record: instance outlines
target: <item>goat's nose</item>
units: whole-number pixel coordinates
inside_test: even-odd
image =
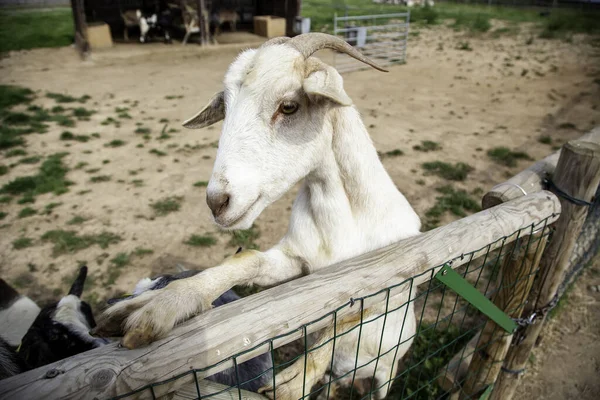
[[[207,203],[212,212],[214,217],[217,217],[225,212],[229,204],[230,198],[229,194],[223,192],[220,193],[215,193],[207,194]]]

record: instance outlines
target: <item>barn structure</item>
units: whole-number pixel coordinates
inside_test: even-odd
[[[199,34],[201,44],[210,42],[211,30],[202,24],[211,23],[216,14],[223,10],[237,13],[236,30],[252,32],[253,28],[254,17],[267,15],[285,18],[286,22],[286,35],[293,36],[295,19],[300,16],[301,0],[71,0],[76,30],[77,45],[83,52],[90,49],[86,41],[87,33],[87,26],[102,23],[107,23],[112,37],[117,40],[126,39],[129,29],[135,31],[134,23],[128,23],[127,18],[135,17],[135,10],[140,10],[146,14],[154,13],[158,15],[168,10],[180,10],[181,14],[176,16],[173,20],[175,35],[184,34],[191,13],[199,25],[195,32]],[[230,29],[227,24],[223,24],[222,30]],[[186,11],[188,19],[184,18]]]

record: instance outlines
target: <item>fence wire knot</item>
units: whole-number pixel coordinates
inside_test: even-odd
[[[576,198],[568,194],[556,186],[552,180],[548,178],[544,178],[542,182],[545,187],[552,190],[555,194],[572,203],[579,206],[586,206],[590,207],[594,204],[592,202],[588,202],[584,200]]]

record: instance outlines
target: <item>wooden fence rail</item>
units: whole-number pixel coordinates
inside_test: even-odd
[[[404,281],[456,258],[453,269],[467,262],[471,259],[460,255],[475,252],[473,258],[494,250],[516,239],[515,231],[543,222],[552,223],[558,218],[561,209],[559,200],[551,192],[541,191],[497,206],[436,229],[332,266],[301,278],[206,312],[174,330],[169,337],[142,349],[128,350],[113,344],[54,363],[5,380],[0,384],[0,399],[30,398],[103,399],[127,393],[151,383],[164,381],[194,369],[211,368],[197,375],[202,378],[232,367],[233,362],[217,363],[247,349],[246,353],[237,357],[239,363],[268,351],[268,345],[259,346],[269,339],[296,329],[296,333],[275,341],[274,346],[279,347],[302,336],[304,331],[299,328],[332,312],[352,298],[367,296]],[[171,393],[193,380],[192,374],[153,388],[156,397]],[[325,318],[310,325],[306,332],[311,333],[330,324],[332,320]],[[368,308],[385,300],[385,293],[365,300],[364,308]],[[359,311],[355,309],[344,309],[337,312],[337,318]],[[424,282],[432,275],[426,274],[414,279],[415,286]],[[149,398],[152,394],[147,390],[129,398]]]

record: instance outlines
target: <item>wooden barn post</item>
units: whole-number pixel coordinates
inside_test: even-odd
[[[573,199],[578,199],[590,203],[600,183],[600,144],[576,140],[567,143],[562,149],[553,178],[553,192],[557,194],[561,202],[562,212],[555,225],[555,230],[540,262],[539,277],[531,293],[530,300],[524,311],[526,316],[536,312],[541,313],[539,322],[527,326],[519,335],[521,339],[509,349],[503,369],[491,395],[490,400],[510,400],[513,396],[532,351],[542,330],[546,315],[546,310],[558,301],[556,297],[558,288],[562,281],[569,264],[570,257],[588,212],[588,206]]]
[[[77,49],[83,58],[89,51],[89,44],[87,40],[87,28],[83,4],[83,0],[71,0],[71,5],[73,17],[75,32],[75,44]]]
[[[533,284],[538,266],[546,245],[545,227],[541,227],[530,235],[521,237],[509,246],[500,270],[500,288],[494,299],[494,304],[512,318],[520,318],[526,300]],[[472,398],[483,392],[488,386],[496,381],[511,342],[513,334],[506,331],[490,319],[484,327],[473,353],[462,394]]]

